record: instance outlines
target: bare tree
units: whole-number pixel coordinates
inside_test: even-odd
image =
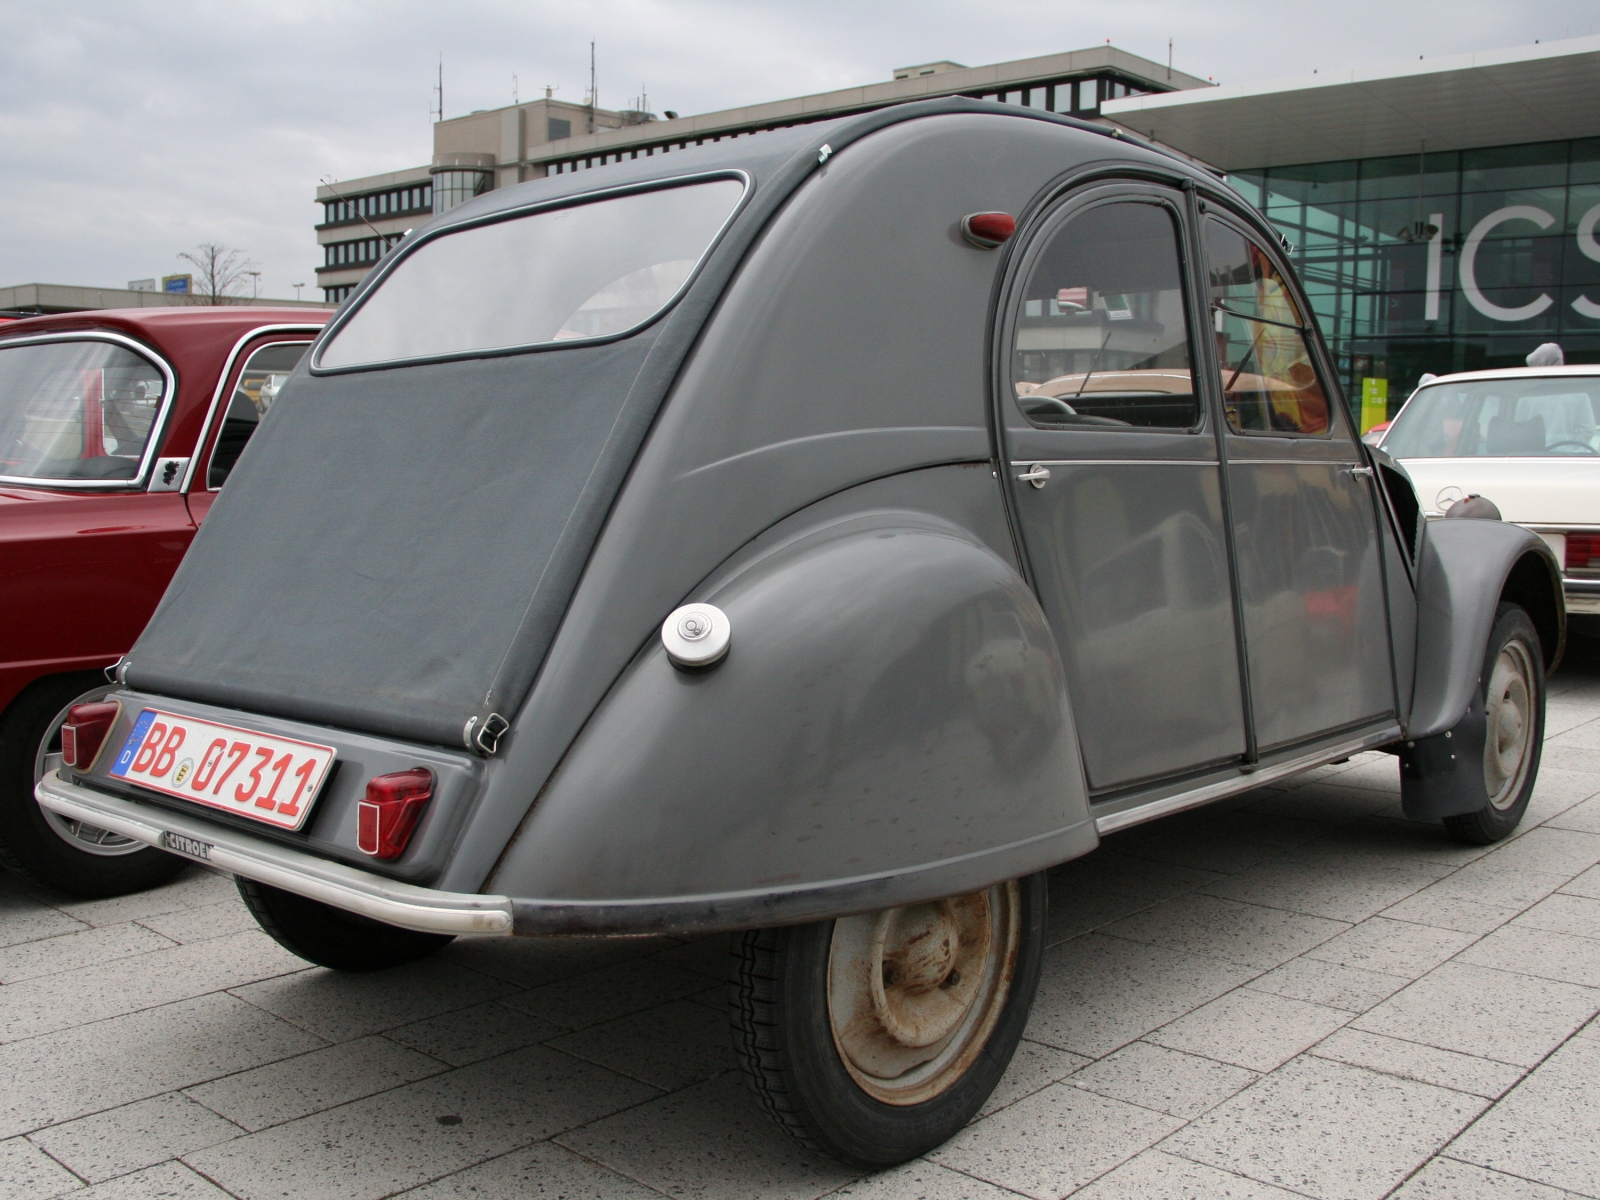
[[[220,244],[221,243],[201,243],[190,252],[180,252],[177,257],[187,261],[195,268],[191,293],[196,303],[212,305],[225,305],[243,302],[242,292],[249,272],[256,265],[246,258],[243,251]]]

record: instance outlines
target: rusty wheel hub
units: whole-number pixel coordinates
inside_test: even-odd
[[[1492,806],[1505,810],[1515,802],[1525,782],[1531,755],[1533,729],[1536,722],[1534,672],[1531,658],[1521,641],[1508,641],[1496,659],[1486,691],[1486,735],[1484,759],[1485,786]]]
[[[1019,939],[1019,890],[1013,881],[977,893],[836,920],[829,960],[829,1014],[835,1044],[849,1073],[863,1089],[880,1101],[900,1105],[918,1104],[944,1091],[958,1080],[987,1041],[1008,995]]]

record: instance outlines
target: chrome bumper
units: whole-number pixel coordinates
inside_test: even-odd
[[[511,899],[503,896],[443,892],[410,885],[264,841],[175,812],[143,806],[78,785],[51,772],[36,786],[35,795],[40,805],[64,817],[93,825],[238,875],[389,924],[423,932],[509,936],[513,931]]]
[[[1567,611],[1571,613],[1585,614],[1600,613],[1600,580],[1563,578],[1563,586]]]

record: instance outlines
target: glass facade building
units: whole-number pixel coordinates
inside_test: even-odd
[[[1397,409],[1421,375],[1523,364],[1527,354],[1542,342],[1558,341],[1570,362],[1600,362],[1600,139],[1586,139],[1331,162],[1228,172],[1229,182],[1264,213],[1287,241],[1353,407],[1364,409],[1366,426]]]

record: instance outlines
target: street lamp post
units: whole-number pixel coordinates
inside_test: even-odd
[[[291,286],[293,286],[296,292],[296,299],[297,303],[301,301],[301,291],[305,285],[304,283],[297,283]]]
[[[258,299],[258,291],[259,279],[261,272],[252,270],[245,273],[252,277],[252,300]]]

